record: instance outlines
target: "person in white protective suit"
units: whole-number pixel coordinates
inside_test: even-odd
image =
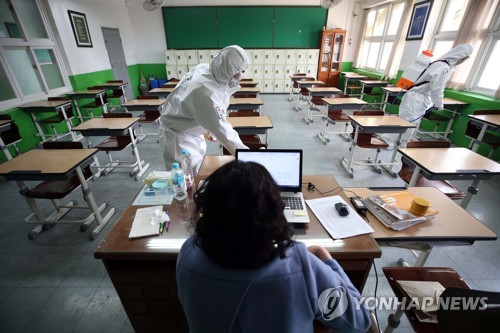
[[[429,108],[434,107],[439,110],[443,109],[443,105],[444,89],[449,78],[456,67],[464,61],[469,58],[473,50],[472,46],[466,44],[462,44],[455,47],[436,60],[432,62],[415,82],[412,88],[409,89],[403,97],[399,109],[399,116],[404,119],[418,126],[425,113]],[[403,147],[406,146],[406,142],[412,137],[416,129],[407,131],[403,137]]]
[[[249,64],[249,60],[245,51],[239,46],[233,45],[222,49],[216,57],[209,63],[200,64],[184,76],[173,91],[167,98],[160,119],[160,144],[162,149],[165,165],[168,170],[173,162],[181,160],[181,150],[187,149],[191,154],[194,171],[198,169],[206,152],[207,145],[204,134],[211,141],[218,139],[225,148],[232,154],[238,149],[248,149],[242,142],[238,134],[226,119],[226,111],[232,94],[240,88],[238,84]]]

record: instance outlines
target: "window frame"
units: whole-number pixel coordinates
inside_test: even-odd
[[[19,27],[21,38],[0,38],[0,66],[2,66],[9,84],[14,93],[15,97],[11,99],[0,101],[0,112],[17,107],[30,102],[53,96],[57,96],[63,94],[72,90],[67,71],[64,65],[65,63],[61,54],[62,48],[58,45],[56,37],[53,32],[47,13],[41,0],[34,0],[38,10],[47,38],[27,38],[25,30],[15,10],[14,0],[6,0],[9,8],[13,8],[12,15],[15,22]],[[28,95],[24,95],[20,83],[16,77],[12,67],[7,60],[6,53],[10,49],[26,49],[30,59],[34,67],[34,72],[40,83],[42,90],[41,92]],[[45,49],[52,50],[60,74],[63,82],[63,86],[53,89],[49,89],[41,65],[38,60],[35,53],[35,49]]]

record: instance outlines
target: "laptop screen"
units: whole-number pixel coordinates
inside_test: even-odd
[[[281,192],[301,192],[302,172],[302,150],[289,150],[269,149],[265,150],[261,149],[258,150],[236,149],[236,159],[245,162],[255,162],[264,166],[269,172],[278,185]]]

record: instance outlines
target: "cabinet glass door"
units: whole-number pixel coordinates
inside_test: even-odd
[[[336,71],[334,72],[340,71],[341,62],[342,48],[344,41],[344,39],[345,35],[340,33],[336,34],[335,35],[335,40],[333,46],[332,55],[332,59],[331,71]]]
[[[323,41],[323,45],[322,49],[320,71],[328,72],[329,68],[329,65],[332,58],[331,55],[332,55],[333,35],[326,35]]]

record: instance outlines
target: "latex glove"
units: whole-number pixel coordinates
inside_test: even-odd
[[[215,142],[218,140],[209,132],[205,132],[204,136],[206,140],[210,141],[211,142]]]

